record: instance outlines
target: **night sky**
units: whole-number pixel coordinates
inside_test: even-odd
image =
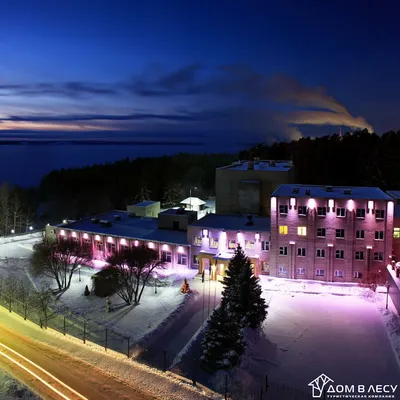
[[[215,138],[242,141],[264,141],[338,132],[341,125],[344,130],[365,128],[378,133],[400,129],[400,99],[398,10],[394,1],[379,6],[377,1],[241,1],[207,0],[84,1],[0,0],[0,130],[3,136],[20,136],[22,132],[46,132],[55,137],[63,133],[84,138],[95,136],[100,131],[106,131],[110,137],[153,140],[176,137],[196,140],[201,136],[211,141]]]

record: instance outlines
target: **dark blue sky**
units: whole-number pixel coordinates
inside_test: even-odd
[[[87,132],[105,131],[114,136],[124,136],[130,131],[133,138],[178,135],[195,138],[204,133],[209,141],[216,137],[232,140],[257,141],[275,138],[292,138],[307,134],[318,135],[353,128],[366,128],[380,133],[393,129],[400,129],[399,102],[400,81],[398,70],[400,51],[397,15],[400,10],[394,1],[380,6],[377,1],[245,1],[203,0],[198,2],[185,0],[106,1],[0,0],[0,132],[13,134],[17,131],[72,131],[85,138]]]

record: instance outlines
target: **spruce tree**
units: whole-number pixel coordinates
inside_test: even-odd
[[[226,271],[226,275],[223,280],[223,284],[224,288],[222,292],[221,306],[225,307],[229,316],[239,323],[243,316],[243,308],[241,304],[240,286],[241,280],[241,273],[246,267],[247,264],[250,268],[250,261],[243,251],[240,245],[238,245],[233,256],[230,261]]]
[[[267,317],[267,307],[265,300],[262,296],[262,289],[259,283],[259,279],[254,274],[250,265],[246,264],[241,274],[240,291],[240,300],[242,315],[241,323],[242,327],[258,328]]]
[[[202,341],[203,355],[202,353],[201,359],[205,367],[213,370],[224,369],[230,369],[236,365],[244,351],[244,341],[240,326],[237,322],[231,319],[225,307],[221,306],[214,311],[210,318],[208,328]]]
[[[251,266],[251,262],[244,252],[240,245],[238,245],[234,255],[230,261],[223,283],[224,287],[221,303],[227,309],[228,315],[242,326],[240,327],[248,327],[255,328],[260,326],[267,316],[267,307],[265,301],[261,296],[262,290],[258,278],[255,277]]]

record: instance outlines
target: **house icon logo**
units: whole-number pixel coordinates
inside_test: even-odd
[[[322,374],[307,385],[312,387],[312,398],[321,398],[323,394],[324,389],[327,384],[334,381],[326,375]]]

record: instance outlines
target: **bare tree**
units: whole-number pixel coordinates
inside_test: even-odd
[[[10,193],[10,189],[8,183],[4,182],[0,187],[0,228],[3,234],[6,235],[10,234],[10,220],[11,214]]]
[[[45,240],[36,246],[32,259],[32,271],[37,276],[43,276],[51,278],[56,281],[59,291],[65,290],[69,288],[73,274],[82,266],[92,266],[92,248],[85,246],[80,246],[79,242],[69,239],[56,242]]]
[[[386,280],[384,274],[385,273],[381,270],[382,269],[377,267],[373,267],[362,276],[361,283],[362,286],[370,288],[371,290],[375,292],[378,286],[382,286],[384,285]]]
[[[12,220],[13,225],[13,229],[15,233],[17,230],[17,222],[19,221],[20,222],[19,226],[21,231],[21,222],[20,220],[23,214],[22,204],[21,203],[19,197],[17,193],[14,193],[11,198],[11,205],[10,203],[13,222]]]
[[[28,207],[28,209],[24,211],[22,216],[21,217],[21,231],[22,229],[22,224],[23,222],[25,232],[27,232],[29,230],[29,226],[31,226],[34,220],[35,216],[34,212],[32,212]]]
[[[38,291],[33,293],[31,297],[32,305],[39,311],[41,323],[42,325],[43,321],[45,326],[47,329],[47,324],[50,317],[54,315],[54,313],[50,307],[54,300],[52,292],[50,288],[42,288]]]
[[[3,296],[6,300],[9,306],[10,311],[12,307],[12,302],[17,298],[17,294],[18,280],[17,276],[13,275],[9,275],[2,279],[1,290]]]
[[[134,247],[124,251],[113,254],[107,260],[108,265],[106,268],[114,271],[117,282],[117,295],[129,305],[134,301],[135,305],[139,304],[145,287],[153,272],[164,267],[164,263],[158,257],[158,252],[143,245],[138,247]]]

